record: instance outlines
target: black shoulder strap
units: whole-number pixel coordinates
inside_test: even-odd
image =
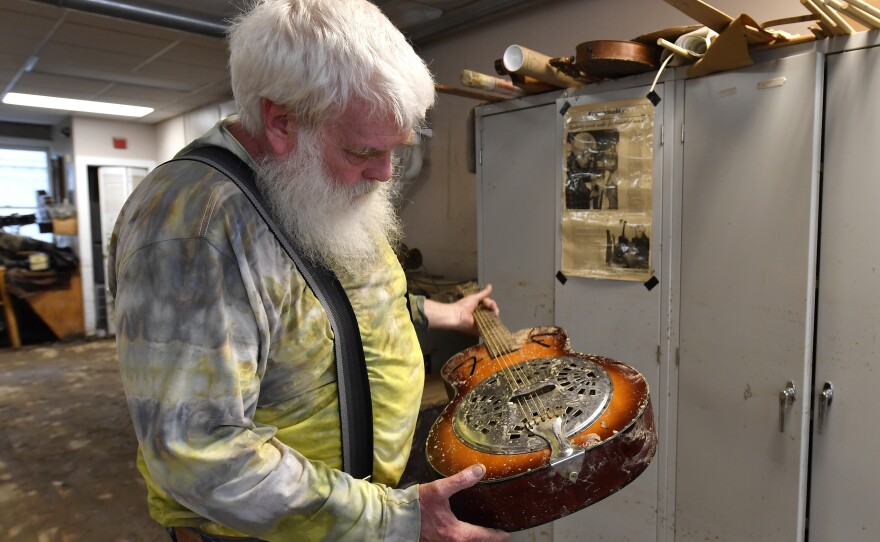
[[[272,219],[265,206],[256,184],[254,171],[232,152],[217,146],[202,146],[190,151],[175,160],[194,160],[215,168],[235,183],[242,191],[275,236],[325,310],[333,330],[341,424],[343,470],[356,478],[365,478],[371,475],[373,460],[373,443],[371,399],[363,347],[355,313],[344,290],[335,275],[325,267],[301,255]]]

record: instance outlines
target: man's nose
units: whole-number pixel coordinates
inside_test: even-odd
[[[392,152],[388,152],[380,156],[373,158],[369,161],[368,166],[363,172],[363,176],[366,178],[383,182],[391,179],[393,170]]]

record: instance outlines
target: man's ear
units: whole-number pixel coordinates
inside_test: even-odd
[[[262,120],[264,133],[270,149],[276,157],[285,156],[296,147],[296,135],[297,127],[295,121],[290,117],[286,108],[266,98],[261,98],[261,105]]]

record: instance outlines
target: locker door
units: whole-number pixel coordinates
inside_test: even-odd
[[[555,270],[554,262],[556,177],[555,140],[555,103],[478,117],[478,202],[478,260],[480,282],[494,285],[493,297],[499,302],[502,322],[511,330],[553,324],[554,314],[553,286]],[[510,542],[549,542],[553,540],[551,524],[513,533]]]
[[[684,123],[679,385],[675,541],[740,540],[773,542],[803,540],[804,529],[814,303],[822,62],[817,54],[804,54],[685,82]],[[791,403],[781,395],[792,383]]]
[[[502,322],[512,330],[552,324],[554,312],[553,291],[554,276],[555,208],[555,111],[554,103],[480,117],[480,146],[482,163],[479,167],[478,259],[480,281],[494,285],[494,297],[500,305]]]
[[[815,380],[813,388],[813,445],[809,535],[810,542],[834,542],[844,540],[880,540],[880,516],[877,512],[880,473],[876,466],[876,450],[880,440],[876,427],[876,413],[880,407],[880,397],[878,393],[880,349],[877,339],[880,321],[880,254],[877,250],[876,235],[880,186],[877,176],[876,155],[880,138],[880,48],[850,51],[828,57],[824,170],[823,178]],[[831,384],[833,394],[820,423],[821,394],[826,382]]]
[[[556,521],[554,527],[554,542],[583,540],[636,541],[657,540],[660,532],[658,517],[663,514],[658,498],[658,485],[664,469],[666,438],[663,412],[666,408],[666,394],[661,391],[661,370],[658,348],[666,352],[665,338],[666,323],[664,310],[669,279],[663,266],[666,234],[663,213],[663,194],[670,180],[666,167],[671,160],[672,146],[661,145],[664,122],[671,124],[674,102],[672,94],[666,92],[665,84],[660,84],[655,91],[663,98],[654,109],[654,123],[652,155],[652,204],[651,273],[661,284],[650,289],[640,282],[571,277],[563,283],[556,282],[556,324],[568,332],[573,350],[611,357],[636,368],[648,381],[659,441],[658,451],[649,467],[633,482],[616,493],[581,511]],[[558,110],[565,100],[572,106],[577,106],[645,98],[650,87],[640,86],[627,89],[599,92],[559,101]],[[564,117],[557,115],[559,149],[556,155],[561,167],[563,153],[561,147]],[[561,222],[563,185],[557,184],[558,211],[557,224]],[[561,228],[557,225],[557,266],[561,261]]]

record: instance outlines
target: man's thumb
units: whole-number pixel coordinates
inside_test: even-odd
[[[481,464],[476,464],[465,469],[446,479],[447,484],[445,488],[447,495],[451,495],[476,484],[485,474],[485,467]]]

